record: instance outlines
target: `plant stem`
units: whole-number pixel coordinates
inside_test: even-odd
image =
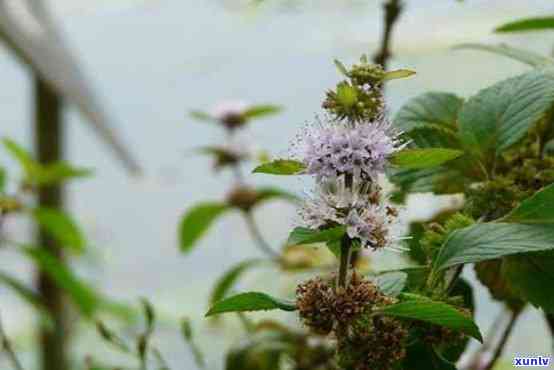
[[[251,211],[245,211],[244,214],[245,218],[249,231],[257,246],[263,253],[267,255],[273,259],[279,259],[279,255],[273,250],[263,237],[254,219],[253,215]]]
[[[455,287],[456,283],[461,275],[462,271],[463,273],[464,264],[461,264],[457,266],[453,276],[452,277],[450,281],[446,290],[447,293],[450,293],[454,287]]]
[[[341,241],[341,248],[340,261],[337,279],[337,288],[346,288],[347,284],[346,285],[347,280],[348,270],[350,262],[351,248],[351,240],[346,234]]]
[[[391,55],[391,42],[393,29],[403,9],[403,5],[401,0],[389,0],[383,4],[384,12],[384,28],[382,36],[380,50],[374,55],[374,62],[381,65],[385,71]]]
[[[42,322],[40,326],[40,345],[41,366],[42,370],[68,370],[67,340],[69,336],[67,319],[68,315],[65,304],[63,292],[44,270],[38,268],[36,280],[38,291],[52,319],[52,326]],[[35,147],[37,159],[40,164],[45,165],[61,160],[63,156],[63,140],[64,136],[62,120],[62,99],[50,86],[39,77],[35,75],[34,80],[35,128]],[[62,185],[57,185],[42,186],[38,188],[38,205],[59,210],[63,208],[63,195],[64,191]],[[64,258],[60,247],[52,237],[41,228],[37,228],[36,241],[38,246],[56,258],[64,264]]]
[[[512,312],[510,320],[504,331],[498,344],[497,345],[492,358],[485,368],[485,370],[492,370],[500,357],[510,336],[512,332],[518,317],[522,310],[523,309],[513,310]]]
[[[8,358],[12,365],[15,370],[23,370],[23,367],[19,361],[11,344],[11,343],[6,334],[3,327],[2,321],[0,319],[0,335],[1,349],[6,353]]]

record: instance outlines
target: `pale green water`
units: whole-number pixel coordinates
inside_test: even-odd
[[[95,10],[91,1],[83,3],[85,10],[69,1],[58,3],[68,35],[127,140],[143,164],[147,174],[141,179],[129,179],[74,112],[70,112],[70,155],[73,162],[98,168],[96,177],[72,187],[71,200],[73,210],[86,229],[98,250],[99,262],[81,270],[114,296],[133,301],[140,296],[149,296],[168,317],[192,316],[200,326],[210,286],[224,269],[245,257],[256,255],[241,219],[233,214],[221,220],[190,256],[182,257],[176,249],[176,226],[179,215],[196,201],[223,197],[229,179],[226,175],[212,176],[208,159],[186,155],[190,148],[222,140],[220,130],[192,122],[184,115],[191,108],[206,108],[221,99],[239,98],[254,102],[273,102],[287,107],[283,115],[253,124],[250,139],[275,154],[282,153],[301,124],[317,112],[323,92],[340,78],[331,62],[336,57],[348,63],[376,45],[380,27],[379,1],[289,1],[248,10],[231,1],[191,0],[140,1],[138,6],[128,6],[132,1],[104,2]],[[520,16],[539,14],[541,10],[554,12],[548,1],[428,1],[411,1],[396,33],[394,67],[407,67],[419,72],[412,80],[391,83],[389,90],[392,111],[411,97],[428,90],[447,90],[466,96],[495,81],[525,70],[524,66],[502,58],[476,52],[453,52],[448,49],[456,43],[470,41],[505,42],[547,53],[554,42],[554,34],[501,37],[489,33],[495,25]],[[0,68],[4,88],[0,89],[1,133],[29,143],[28,104],[29,87],[26,73],[1,49]],[[506,353],[546,353],[550,348],[540,317],[530,310],[519,324],[519,332]],[[295,211],[286,204],[275,203],[260,209],[260,224],[276,244],[285,238]],[[25,333],[33,318],[8,291],[1,289],[2,313],[9,330]],[[212,368],[218,368],[222,350],[240,333],[232,319],[225,336],[202,325],[202,344],[209,353]],[[157,339],[176,369],[192,369],[190,356],[177,339],[174,329],[168,329]],[[247,275],[242,288],[271,290],[286,295],[287,285],[275,279],[274,273]],[[487,301],[478,308],[478,321],[485,328],[499,308]],[[253,175],[255,182],[303,188],[297,181]],[[27,268],[6,254],[0,262],[1,270],[14,270],[24,276]],[[79,346],[79,352],[90,352],[92,347]],[[16,224],[15,229],[24,232],[24,225]]]

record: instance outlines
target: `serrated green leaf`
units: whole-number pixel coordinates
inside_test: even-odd
[[[375,282],[381,292],[389,296],[397,297],[402,291],[405,287],[407,283],[408,278],[408,274],[404,272],[398,271],[393,272],[383,273],[376,277]]]
[[[554,73],[544,69],[537,69],[519,76],[502,81],[480,91],[464,104],[459,114],[459,121],[460,138],[465,147],[483,160],[485,164],[492,164],[494,158],[524,137],[532,126],[551,108],[554,101]]]
[[[554,184],[551,184],[542,189],[529,198],[522,201],[520,205],[502,220],[509,222],[532,223],[554,223]]]
[[[280,309],[286,311],[294,311],[297,309],[295,303],[274,298],[264,293],[254,292],[247,292],[224,299],[216,303],[211,307],[206,316],[210,316],[223,313],[230,312],[264,311],[267,310]]]
[[[495,32],[512,32],[533,31],[546,30],[550,29],[554,29],[554,17],[550,16],[546,17],[540,17],[524,19],[519,20],[507,23],[500,26],[495,29]]]
[[[463,99],[453,94],[444,92],[428,92],[410,100],[401,107],[394,119],[394,125],[399,129],[407,133],[415,128],[424,127],[431,128],[436,127],[446,129],[455,132],[458,113],[463,104]]]
[[[382,81],[387,81],[391,80],[396,79],[406,78],[416,74],[416,72],[411,70],[405,69],[398,69],[400,70],[386,71]]]
[[[286,245],[299,245],[306,244],[321,243],[339,240],[345,235],[346,231],[345,226],[338,226],[329,229],[321,230],[315,230],[303,227],[296,227],[290,234]]]
[[[304,164],[298,161],[289,159],[278,159],[267,163],[265,163],[257,167],[253,171],[253,173],[261,173],[277,175],[296,175],[301,173],[306,167]]]
[[[515,48],[504,44],[494,45],[490,45],[474,43],[467,43],[465,44],[461,44],[455,47],[457,49],[465,49],[480,50],[496,54],[505,56],[529,65],[535,67],[549,66],[554,64],[554,59],[526,50]]]
[[[550,251],[546,252],[531,253],[520,256],[508,257],[503,260],[503,271],[512,289],[525,300],[529,301],[534,305],[543,309],[549,313],[554,313],[554,296],[549,289],[545,289],[545,287],[552,287],[554,283],[554,252]]]
[[[230,206],[224,203],[214,202],[207,202],[196,205],[185,213],[181,220],[179,228],[180,246],[180,250],[185,253],[189,253],[192,249],[197,241],[205,234],[213,222],[226,211],[231,209]]]
[[[270,115],[276,114],[282,111],[282,107],[274,105],[255,105],[248,108],[243,114],[243,118],[250,119],[259,118]]]
[[[77,225],[68,214],[51,208],[38,208],[32,211],[33,217],[41,228],[42,228],[52,237],[58,242],[59,246],[65,248],[69,248],[77,252],[83,252],[86,245],[85,239],[81,231]]]
[[[24,247],[21,251],[28,257],[38,266],[63,290],[64,290],[84,315],[90,317],[96,310],[101,302],[94,290],[74,275],[72,271],[44,249],[40,248]]]
[[[463,151],[453,149],[441,148],[427,148],[423,149],[405,149],[396,153],[390,158],[390,162],[397,167],[408,169],[424,169],[438,166],[459,157],[464,154]]]
[[[412,299],[382,308],[379,313],[390,316],[427,322],[462,332],[482,342],[482,337],[478,327],[471,318],[465,315],[454,307],[443,302],[435,301],[425,297],[420,299]]]
[[[259,259],[254,259],[252,260],[248,260],[241,262],[230,269],[223,274],[217,281],[212,292],[209,300],[211,305],[212,305],[226,297],[228,293],[229,293],[233,286],[243,273],[255,266],[258,266],[264,261]]]
[[[482,223],[458,230],[451,234],[441,248],[433,264],[433,271],[439,271],[458,264],[479,262],[516,254],[554,249],[554,225],[544,224],[535,224],[531,225],[510,223]]]

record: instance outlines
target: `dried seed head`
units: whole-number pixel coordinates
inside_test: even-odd
[[[348,335],[338,338],[338,360],[340,365],[344,368],[356,370],[389,370],[394,368],[406,355],[406,347],[405,342],[409,332],[404,328],[401,322],[393,318],[387,317],[377,316],[365,321],[365,325],[359,327],[364,329],[351,331]]]
[[[361,278],[354,272],[350,283],[346,289],[338,291],[335,295],[333,305],[333,311],[336,320],[341,323],[350,323],[368,310],[382,297],[376,286],[371,282]]]
[[[327,282],[319,278],[315,278],[299,285],[296,290],[297,304],[300,316],[304,324],[315,332],[324,335],[330,333],[333,328],[334,320],[332,309],[332,305],[334,293],[332,286]]]

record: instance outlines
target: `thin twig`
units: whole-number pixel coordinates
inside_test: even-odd
[[[384,9],[384,28],[382,36],[380,50],[374,55],[374,62],[381,65],[385,71],[391,55],[391,42],[393,29],[403,9],[403,5],[401,0],[389,0],[383,5]]]
[[[485,339],[482,346],[473,354],[472,359],[468,363],[465,369],[471,370],[480,368],[480,363],[482,363],[482,360],[485,353],[490,350],[496,338],[498,333],[498,329],[501,325],[507,318],[509,311],[504,308],[497,316],[488,330],[485,336]]]
[[[516,322],[522,310],[518,309],[513,311],[509,322],[504,331],[498,344],[497,345],[492,358],[485,368],[485,370],[489,370],[493,369],[493,368],[500,357],[510,336],[512,332]]]
[[[275,252],[263,237],[255,221],[251,211],[243,212],[250,233],[256,244],[261,251],[269,256],[273,259],[278,259],[279,255]]]
[[[10,341],[7,336],[4,330],[1,319],[0,321],[0,336],[1,346],[3,350],[7,355],[12,365],[15,370],[23,370],[23,367],[19,361],[12,346]]]

